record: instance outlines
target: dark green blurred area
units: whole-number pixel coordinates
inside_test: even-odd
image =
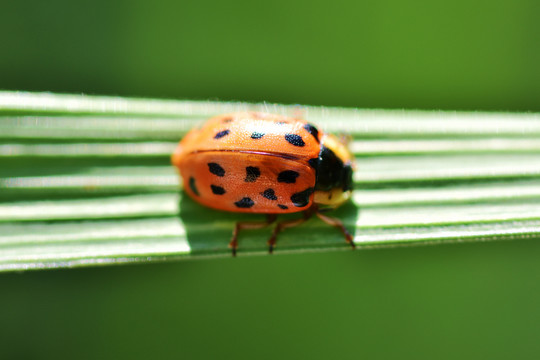
[[[223,99],[351,106],[360,107],[540,111],[540,21],[540,2],[531,0],[509,1],[454,1],[445,3],[428,1],[290,1],[278,0],[261,3],[252,1],[67,1],[4,1],[0,15],[1,42],[0,71],[0,88],[175,98]]]
[[[179,262],[167,264],[110,267],[0,275],[0,359],[95,358],[297,358],[526,359],[539,357],[540,304],[540,242],[531,240],[362,251]],[[0,89],[27,90],[151,97],[261,101],[364,107],[531,111],[540,111],[540,2],[532,1],[376,2],[347,1],[199,2],[101,1],[3,2],[0,11]]]

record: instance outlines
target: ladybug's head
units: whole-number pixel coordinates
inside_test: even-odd
[[[321,148],[318,159],[317,166],[317,178],[315,186],[314,202],[318,204],[334,207],[338,206],[350,198],[353,186],[353,181],[352,177],[354,166],[354,159],[347,146],[346,142],[333,135],[324,135],[321,140]]]

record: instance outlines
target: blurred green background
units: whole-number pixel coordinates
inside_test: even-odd
[[[523,359],[538,358],[540,322],[540,242],[529,240],[331,253],[243,258],[22,273],[0,275],[0,359],[94,358],[312,358]],[[429,1],[222,1],[4,1],[0,6],[0,89],[29,90],[149,97],[261,101],[362,107],[526,111],[540,111],[540,3],[536,1],[456,1],[445,3]]]

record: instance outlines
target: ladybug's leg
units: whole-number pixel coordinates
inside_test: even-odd
[[[277,223],[268,242],[269,248],[269,253],[272,254],[277,240],[277,235],[284,229],[294,227],[299,225],[303,223],[309,219],[313,215],[314,211],[309,209],[303,213],[304,217],[299,219],[293,220],[288,220]]]
[[[267,214],[267,221],[255,222],[237,222],[233,231],[232,239],[229,244],[229,248],[231,248],[233,256],[237,256],[236,255],[238,244],[237,238],[240,230],[249,229],[258,229],[263,228],[269,225],[274,222],[277,218],[277,214]]]
[[[342,222],[338,219],[330,217],[327,216],[320,213],[321,212],[316,212],[316,215],[323,221],[328,224],[337,228],[342,232],[345,237],[346,241],[351,245],[352,249],[355,249],[355,245],[353,241],[353,237],[351,235],[344,226]]]

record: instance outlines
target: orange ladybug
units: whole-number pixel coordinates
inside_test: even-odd
[[[340,229],[349,244],[354,248],[353,239],[340,220],[326,216],[320,212],[337,207],[350,198],[352,191],[353,157],[344,143],[334,136],[318,130],[314,125],[302,120],[279,115],[256,112],[242,112],[222,115],[209,119],[202,127],[191,130],[182,140],[172,156],[172,163],[180,170],[185,191],[195,200],[205,206],[224,211],[267,214],[267,220],[259,222],[237,222],[229,246],[235,256],[238,245],[237,238],[240,230],[262,228],[275,222],[278,214],[304,212],[304,216],[299,219],[282,221],[277,223],[268,242],[270,254],[274,249],[278,233],[284,229],[298,225],[315,215],[325,222]]]

